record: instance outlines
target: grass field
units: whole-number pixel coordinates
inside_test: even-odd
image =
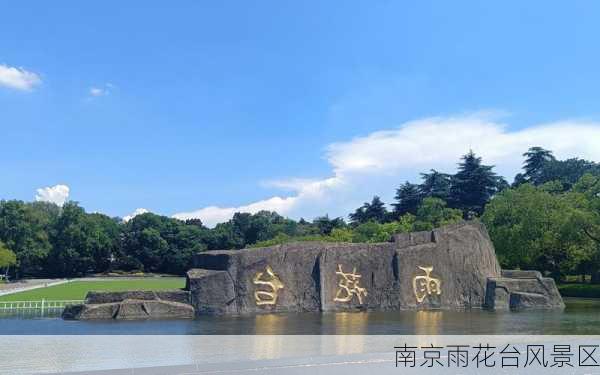
[[[558,285],[558,289],[563,297],[571,297],[594,298],[600,298],[600,284],[562,284]]]
[[[4,296],[0,296],[0,301],[39,301],[43,299],[48,300],[80,300],[84,299],[88,291],[111,291],[134,290],[150,290],[177,289],[185,287],[185,278],[169,277],[163,277],[159,278],[148,278],[117,280],[89,281],[75,281],[68,283],[44,288],[40,288]]]

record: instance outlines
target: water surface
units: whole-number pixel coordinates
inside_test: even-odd
[[[31,314],[6,316],[0,317],[0,334],[23,335],[134,335],[138,334],[151,335],[230,335],[259,334],[266,335],[295,334],[321,334],[418,335],[441,334],[449,335],[468,334],[560,334],[564,335],[577,334],[600,335],[600,300],[568,298],[564,300],[568,307],[563,311],[551,311],[537,310],[514,312],[507,312],[479,310],[455,311],[412,311],[390,312],[272,314],[266,315],[235,317],[203,317],[193,320],[127,321],[65,321],[56,316],[52,317],[42,317]]]

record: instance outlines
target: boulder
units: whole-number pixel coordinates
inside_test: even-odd
[[[222,251],[211,251],[198,254],[195,258],[194,264],[203,270],[195,269],[187,273],[190,289],[192,302],[198,313],[231,314],[318,311],[320,305],[319,282],[319,267],[318,260],[323,248],[323,244],[306,242],[289,244],[264,248]],[[257,292],[259,301],[257,304]]]
[[[65,306],[62,316],[65,319],[87,320],[108,319],[114,319],[119,309],[119,303],[105,303],[101,304],[86,304]]]
[[[212,315],[233,314],[237,313],[237,308],[234,283],[230,275],[227,271],[221,271],[201,269],[193,269],[187,272],[187,280],[186,284],[189,289],[194,291],[191,295],[191,303],[196,309],[197,314],[202,315]]]
[[[262,248],[203,252],[194,257],[195,268],[186,275],[192,303],[198,315],[245,314],[277,312],[427,309],[450,309],[481,308],[489,305],[488,300],[496,301],[496,305],[549,308],[560,307],[562,303],[555,286],[534,271],[502,271],[496,257],[493,245],[483,224],[476,222],[465,222],[428,231],[395,235],[391,243],[363,244],[310,242],[294,243]],[[536,287],[545,288],[544,294],[527,285],[528,281],[523,281],[510,291],[490,286],[490,280],[536,280]],[[546,299],[538,298],[531,293],[545,295]],[[514,293],[530,293],[521,296]]]
[[[145,300],[160,300],[190,304],[190,295],[189,291],[175,289],[173,290],[145,291],[116,291],[112,292],[106,291],[91,291],[87,293],[85,303],[90,304],[94,304],[118,302],[128,299]]]
[[[335,246],[323,244],[324,248],[318,259],[318,269],[320,284],[320,304],[316,306],[317,310],[326,311],[384,310],[399,309],[399,301],[397,297],[398,276],[395,263],[395,249],[393,243],[383,243],[381,244],[339,244]]]
[[[399,303],[402,308],[413,309],[429,309],[433,308],[450,309],[479,308],[484,305],[487,279],[491,277],[500,277],[501,269],[496,257],[494,247],[484,226],[477,222],[469,222],[435,229],[431,231],[398,235],[394,239],[397,246],[397,255],[396,259],[399,276]],[[426,282],[434,283],[432,279],[440,282],[439,292],[426,289]]]
[[[158,300],[134,300],[128,299],[118,303],[118,312],[112,317],[119,320],[155,319],[181,319],[192,318],[195,316],[194,311],[191,305],[182,303]]]
[[[91,320],[110,319],[128,320],[139,319],[183,319],[192,318],[196,315],[193,308],[189,301],[189,292],[177,290],[171,291],[134,291],[112,292],[89,292],[84,304],[66,306],[61,317],[65,319]]]
[[[553,309],[563,309],[565,305],[553,279],[542,277],[540,273],[536,271],[507,270],[502,272],[502,277],[496,278],[489,278],[487,282],[485,307],[497,310],[534,308]]]

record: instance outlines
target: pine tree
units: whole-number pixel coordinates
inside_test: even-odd
[[[528,149],[523,155],[526,159],[523,166],[524,172],[523,176],[526,181],[538,185],[542,183],[541,178],[544,168],[548,162],[556,161],[551,151],[536,146]]]
[[[443,199],[441,200],[447,201],[450,193],[451,179],[451,175],[439,172],[434,169],[430,169],[430,173],[420,173],[423,181],[419,188],[423,198],[429,197]]]
[[[497,191],[502,179],[497,176],[492,170],[494,166],[489,166],[483,165],[480,158],[471,151],[462,157],[459,166],[458,171],[452,178],[452,185],[450,191],[450,202],[453,207],[461,209],[467,218],[474,214],[479,215],[482,213],[485,205]]]
[[[366,202],[353,213],[349,215],[352,222],[361,224],[370,221],[374,221],[382,223],[386,221],[388,214],[387,210],[384,204],[378,196],[374,196],[371,202]]]
[[[422,201],[422,197],[421,192],[418,185],[412,184],[407,181],[403,184],[396,190],[396,194],[394,198],[397,202],[391,205],[394,207],[394,216],[397,218],[407,213],[415,214]]]

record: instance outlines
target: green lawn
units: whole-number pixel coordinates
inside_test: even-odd
[[[185,288],[185,278],[169,277],[162,277],[160,278],[147,278],[120,280],[92,281],[74,281],[69,283],[12,294],[4,296],[0,296],[0,301],[36,301],[44,299],[47,300],[80,300],[84,299],[88,291],[112,291],[135,290],[153,290],[176,289]]]
[[[571,297],[594,298],[600,298],[600,284],[559,284],[558,288],[560,292],[563,297]]]

